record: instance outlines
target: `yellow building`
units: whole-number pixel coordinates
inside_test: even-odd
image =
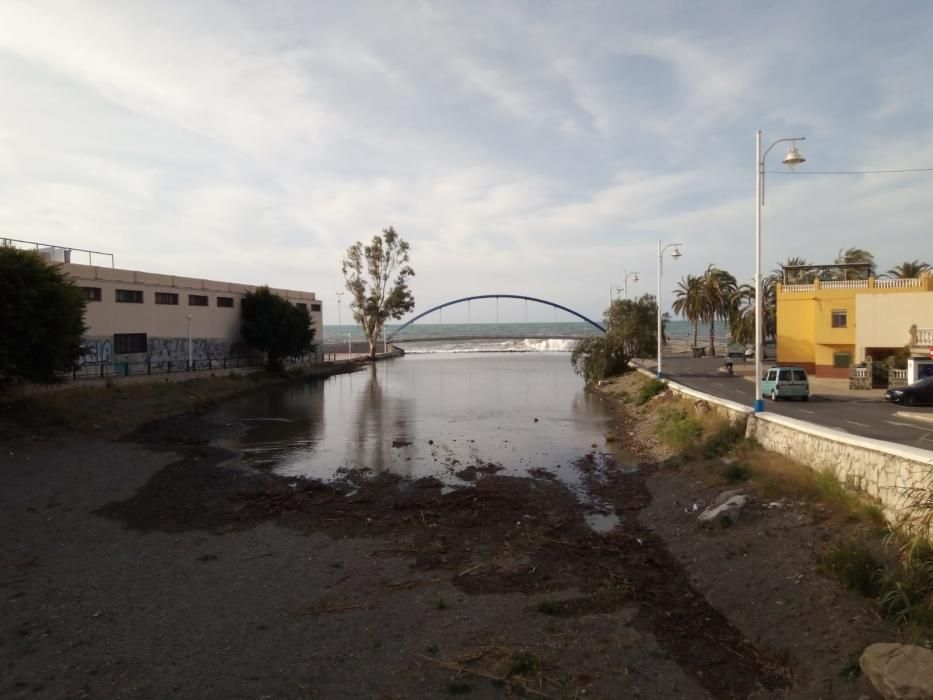
[[[920,278],[823,281],[816,279],[811,283],[777,285],[776,299],[777,341],[777,359],[779,363],[800,365],[816,376],[833,377],[848,377],[850,367],[871,357],[875,361],[884,359],[908,346],[915,361],[911,362],[911,380],[925,373],[930,359],[930,350],[926,342],[933,346],[933,276],[926,274]]]

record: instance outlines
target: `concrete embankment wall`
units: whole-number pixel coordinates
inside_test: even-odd
[[[746,421],[746,437],[753,438],[766,449],[779,453],[818,470],[830,470],[842,484],[870,495],[880,503],[889,521],[894,522],[911,515],[906,508],[910,501],[912,489],[933,489],[933,452],[880,440],[856,436],[809,422],[770,413],[755,414],[749,407],[680,385],[675,382],[667,382],[671,390],[695,401],[704,401],[735,423]]]

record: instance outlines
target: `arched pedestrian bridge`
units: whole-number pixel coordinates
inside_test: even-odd
[[[387,338],[387,342],[397,341],[434,340],[447,340],[434,335],[428,338],[418,338],[416,332],[407,332],[403,338],[398,336],[412,327],[415,322],[443,309],[452,306],[465,303],[468,305],[468,324],[470,324],[469,317],[469,303],[476,300],[497,299],[496,322],[497,331],[499,326],[498,315],[498,299],[511,299],[522,300],[526,301],[526,318],[528,301],[552,307],[556,310],[561,310],[579,319],[587,324],[586,328],[590,327],[602,333],[606,332],[602,325],[578,312],[555,302],[525,295],[509,294],[480,294],[456,299],[433,307],[415,316],[390,333]],[[527,338],[527,333],[517,337],[512,330],[509,335],[492,334],[474,335],[466,337],[462,335],[456,336],[457,340],[474,339],[501,338]],[[579,339],[586,335],[547,334],[549,338]]]

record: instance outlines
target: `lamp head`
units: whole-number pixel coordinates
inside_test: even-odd
[[[793,169],[807,160],[799,151],[796,146],[796,142],[793,142],[791,149],[787,152],[782,161],[783,164]]]
[[[678,247],[675,246],[674,249],[671,254],[671,257],[676,260],[680,258],[682,255]]]

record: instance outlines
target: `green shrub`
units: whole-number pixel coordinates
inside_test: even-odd
[[[883,569],[882,565],[876,560],[869,550],[862,545],[852,542],[835,544],[825,555],[824,563],[829,571],[849,588],[867,597],[873,597],[879,594],[879,586]]]
[[[636,405],[642,405],[655,396],[666,390],[666,383],[656,378],[652,378],[639,389],[636,401]]]
[[[722,473],[723,476],[728,482],[733,483],[744,481],[749,477],[749,470],[747,466],[738,462],[734,462],[724,466]]]
[[[744,423],[738,423],[736,424],[727,424],[714,434],[704,443],[702,452],[704,457],[709,458],[715,458],[726,454],[736,447],[744,438],[745,427]]]
[[[509,660],[508,671],[507,675],[529,675],[535,673],[541,669],[542,665],[541,661],[531,653],[525,651],[521,651],[512,654]]]
[[[659,435],[665,443],[677,449],[683,449],[695,443],[702,435],[703,430],[702,426],[696,418],[689,416],[683,409],[673,408],[663,412],[659,424]]]

